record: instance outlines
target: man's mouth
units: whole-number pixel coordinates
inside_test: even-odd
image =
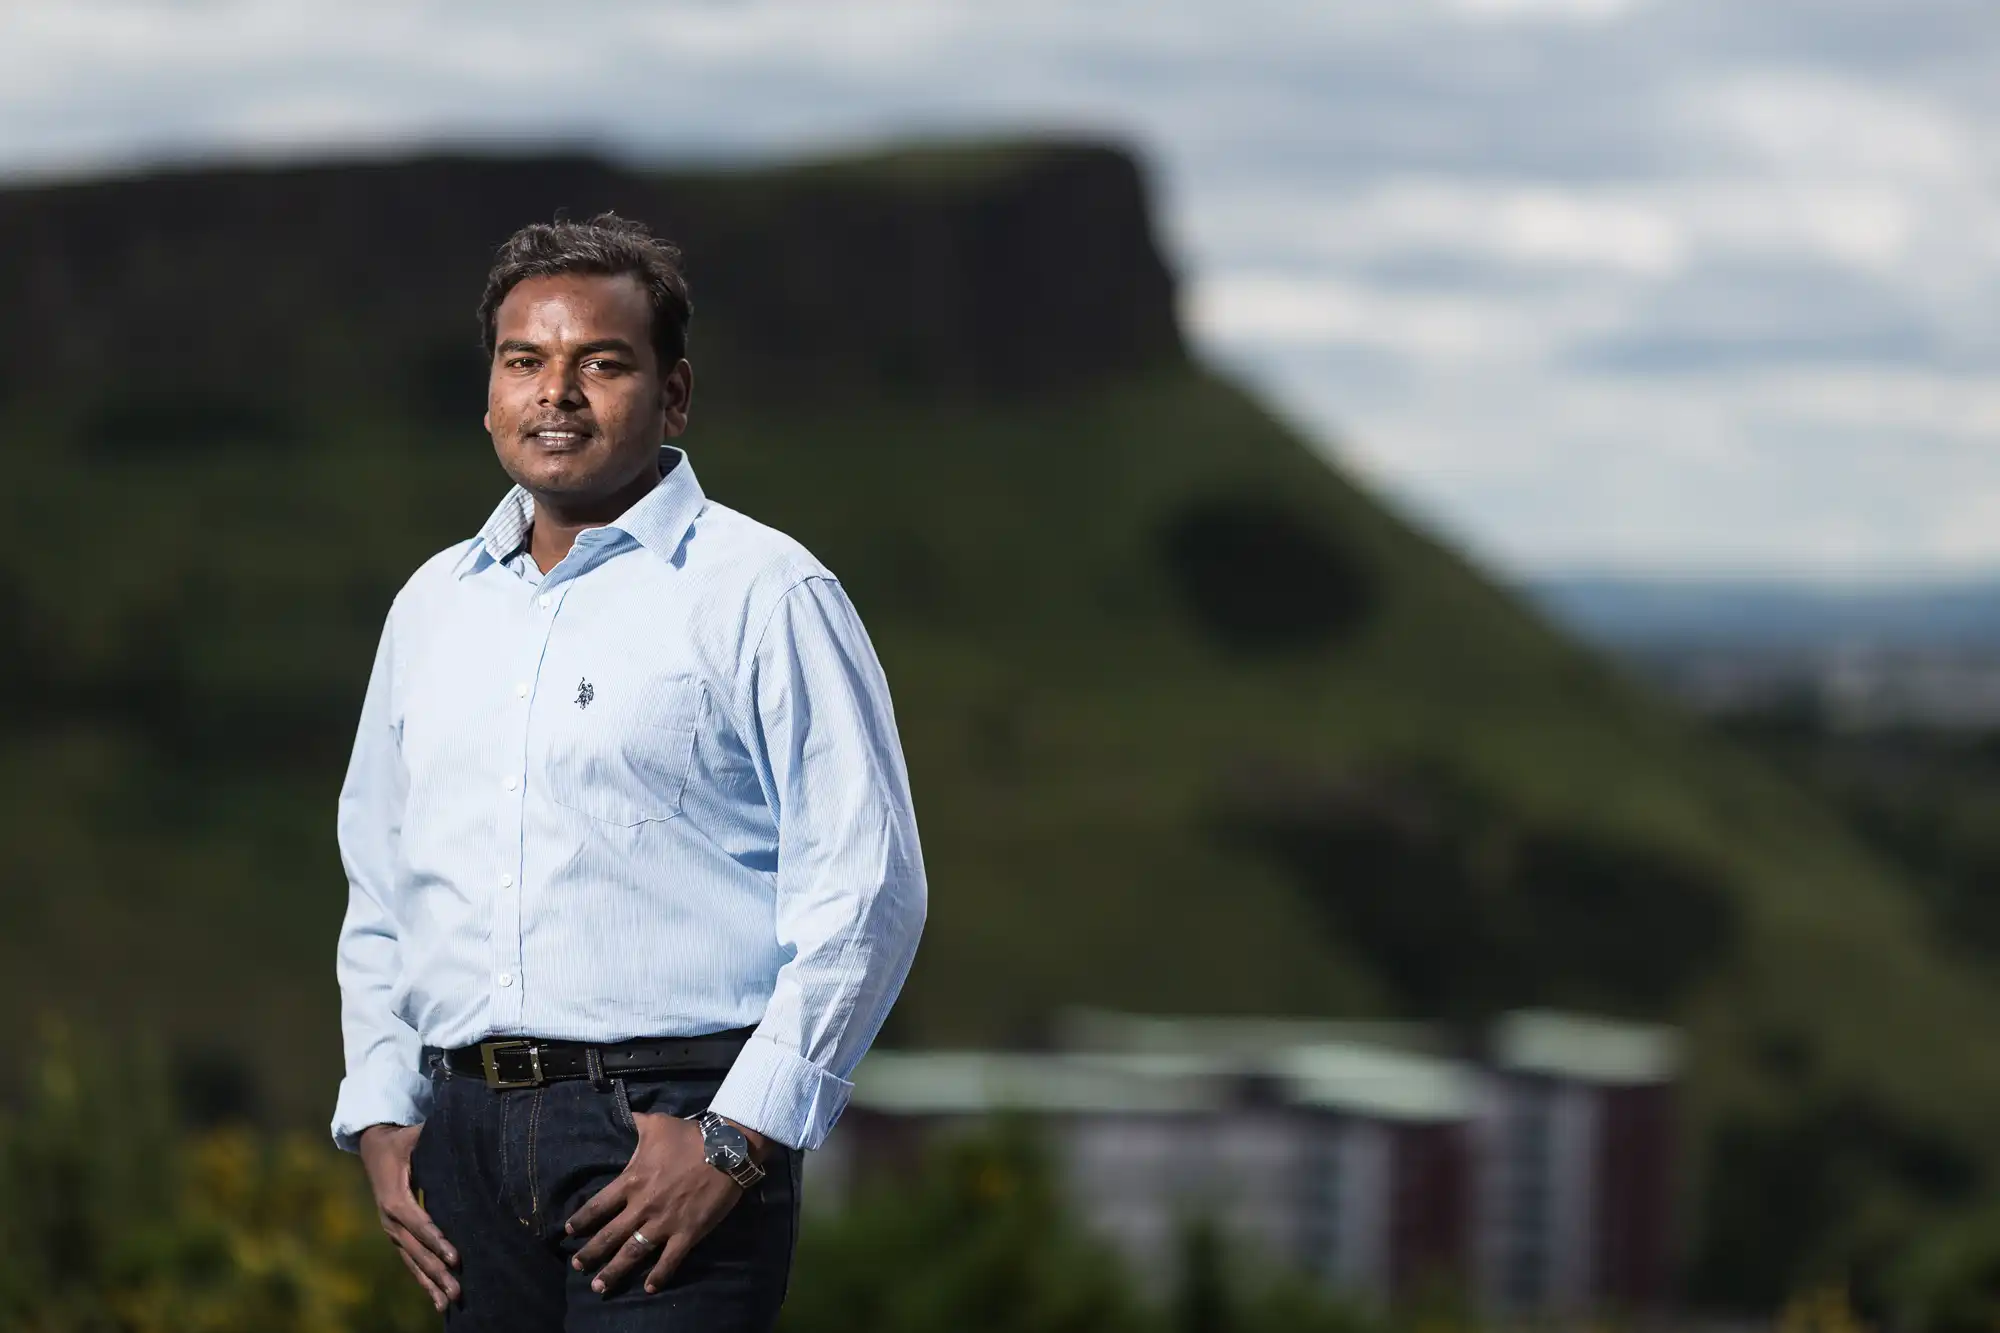
[[[545,444],[560,445],[577,443],[588,437],[589,432],[575,427],[539,427],[528,432],[528,438]]]

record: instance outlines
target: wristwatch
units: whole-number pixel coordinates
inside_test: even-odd
[[[761,1181],[766,1175],[765,1169],[753,1160],[748,1139],[742,1132],[712,1111],[706,1110],[687,1118],[695,1122],[700,1130],[704,1145],[704,1157],[708,1164],[721,1171],[740,1187],[747,1189]]]

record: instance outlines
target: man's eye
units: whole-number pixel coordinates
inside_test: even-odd
[[[591,360],[585,363],[588,368],[603,373],[617,373],[623,369],[622,364],[615,361],[600,358]]]
[[[531,358],[523,357],[515,357],[507,360],[505,364],[508,368],[517,369],[523,369],[532,368],[535,363]]]

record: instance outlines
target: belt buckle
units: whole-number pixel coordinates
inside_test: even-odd
[[[541,1067],[538,1047],[530,1040],[484,1041],[479,1047],[487,1086],[497,1090],[538,1087],[546,1082]],[[512,1065],[512,1061],[524,1054],[526,1058],[525,1066]],[[526,1076],[518,1076],[524,1067]]]

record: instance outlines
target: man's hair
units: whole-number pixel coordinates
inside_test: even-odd
[[[509,292],[523,280],[572,273],[618,276],[628,274],[638,279],[648,295],[652,316],[652,343],[663,375],[685,356],[692,307],[688,287],[681,268],[682,253],[674,244],[653,235],[644,224],[606,211],[582,223],[566,220],[531,224],[518,230],[497,251],[478,309],[484,351],[489,363],[496,348],[497,311]]]

